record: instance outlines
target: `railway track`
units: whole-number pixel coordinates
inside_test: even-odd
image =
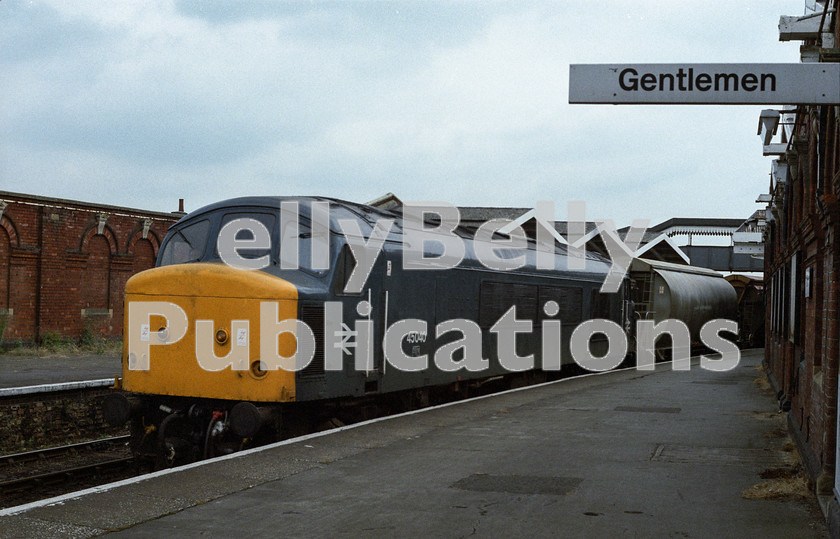
[[[127,447],[129,436],[114,437],[0,456],[0,507],[9,507],[136,475],[140,472],[139,463]]]
[[[83,451],[98,450],[120,444],[126,444],[130,439],[130,435],[124,435],[113,437],[105,438],[70,444],[5,455],[0,455],[0,474],[6,469],[12,466],[51,458],[72,453],[78,453]]]
[[[136,475],[137,464],[128,447],[129,436],[124,434],[126,430],[107,427],[101,417],[100,402],[114,381],[105,379],[0,389],[0,414],[3,418],[0,428],[0,454],[0,476],[0,507],[9,507]],[[112,437],[100,438],[109,433]]]

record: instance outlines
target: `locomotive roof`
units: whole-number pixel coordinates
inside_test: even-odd
[[[364,212],[390,216],[397,215],[392,212],[375,208],[368,205],[333,198],[317,196],[248,196],[224,200],[207,205],[191,212],[183,218],[186,219],[199,215],[221,209],[226,209],[238,207],[256,207],[279,208],[280,202],[287,201],[309,202],[318,201],[326,201],[336,205],[355,208]]]
[[[289,201],[296,201],[304,203],[300,206],[304,209],[304,215],[310,203],[317,201],[327,201],[333,206],[342,207],[364,219],[372,224],[382,218],[392,218],[399,224],[403,223],[402,211],[393,211],[389,209],[382,209],[359,203],[334,198],[318,196],[247,196],[220,201],[200,208],[183,217],[179,222],[192,219],[201,215],[223,209],[230,209],[240,207],[261,207],[279,209],[280,202]],[[466,239],[472,238],[472,234],[464,230],[457,229],[458,234]],[[431,225],[437,224],[433,218],[425,221]]]
[[[381,209],[364,204],[327,197],[315,196],[248,196],[224,200],[202,207],[186,215],[176,224],[175,228],[182,223],[219,210],[252,207],[260,207],[278,209],[282,201],[300,201],[304,216],[308,211],[309,204],[316,201],[325,201],[336,207],[341,207],[365,220],[372,225],[379,219],[392,218],[401,228],[403,221],[402,211],[395,211],[388,209]],[[460,226],[453,231],[465,240],[475,241],[473,230]],[[606,264],[608,268],[611,263],[608,259],[592,251],[586,251],[586,258],[602,264]],[[554,244],[556,256],[568,257],[568,249],[566,245]],[[528,250],[532,251],[536,248],[533,238],[528,238]],[[435,219],[428,219],[427,223],[432,226],[439,224]],[[595,273],[601,273],[600,269]],[[469,263],[467,259],[463,262]]]

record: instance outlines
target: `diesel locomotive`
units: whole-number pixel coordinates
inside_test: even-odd
[[[585,320],[602,319],[630,335],[636,314],[629,277],[615,295],[598,292],[611,268],[610,260],[587,252],[572,263],[566,245],[553,245],[553,269],[538,263],[534,241],[496,231],[482,236],[456,227],[442,234],[440,215],[411,220],[397,212],[339,200],[316,197],[248,197],[219,202],[190,213],[173,226],[162,243],[155,268],[137,274],[127,282],[122,376],[102,407],[109,424],[131,422],[133,451],[154,457],[165,466],[231,452],[253,444],[295,435],[351,414],[363,414],[367,405],[403,407],[428,403],[446,391],[464,394],[472,388],[514,377],[538,379],[570,363],[570,335]],[[705,320],[728,315],[727,291],[718,291],[721,303],[697,305]],[[588,352],[597,357],[609,354],[606,336],[596,332],[588,338]],[[461,245],[457,258],[446,263],[446,242]],[[488,252],[504,269],[487,267]],[[670,279],[674,295],[679,296],[679,280]]]

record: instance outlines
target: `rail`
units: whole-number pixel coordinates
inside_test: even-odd
[[[96,485],[138,474],[139,465],[136,457],[125,454],[130,436],[126,435],[88,441],[0,456],[0,507],[7,507],[69,492],[85,485]]]
[[[45,448],[5,455],[0,455],[0,466],[18,464],[35,461],[39,461],[43,459],[74,452],[82,450],[96,450],[102,447],[122,443],[129,442],[131,435],[124,435],[122,436],[110,437],[59,446]]]

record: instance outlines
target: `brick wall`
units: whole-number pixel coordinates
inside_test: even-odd
[[[0,191],[0,320],[3,342],[36,341],[51,332],[67,337],[77,337],[86,329],[108,337],[121,337],[123,313],[123,293],[126,281],[133,274],[153,266],[162,240],[167,230],[181,215],[50,198]]]
[[[799,442],[804,461],[812,476],[835,474],[835,462],[840,324],[839,306],[840,292],[840,146],[840,106],[798,106],[791,140],[786,153],[779,160],[789,166],[790,173],[786,185],[774,185],[773,200],[770,207],[774,218],[765,237],[765,283],[768,290],[766,336],[766,362],[780,393],[781,404],[790,405],[789,424]]]

